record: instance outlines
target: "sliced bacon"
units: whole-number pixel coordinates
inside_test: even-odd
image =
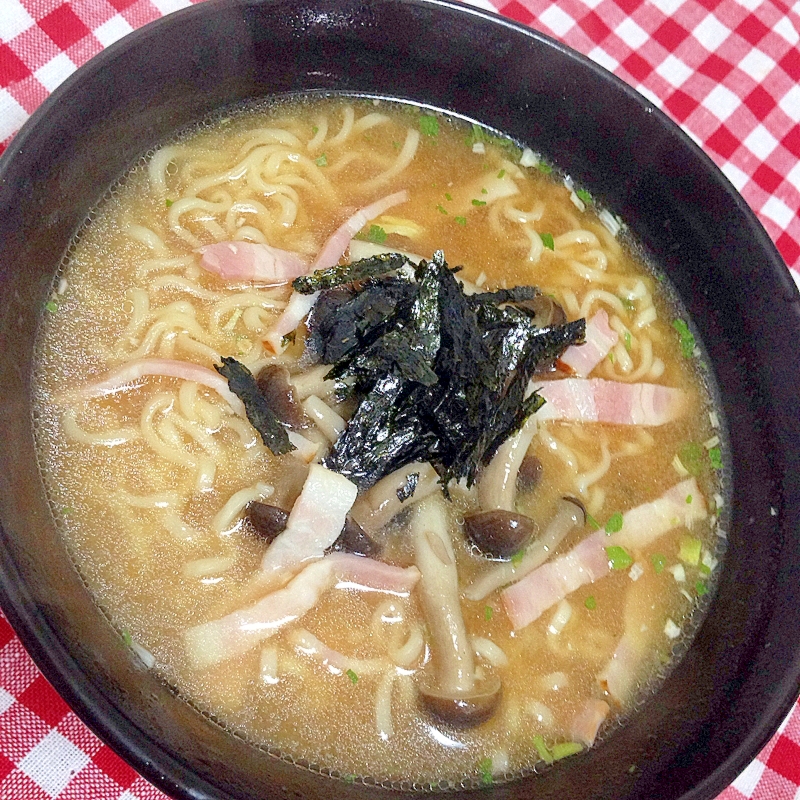
[[[598,379],[568,378],[559,380],[533,383],[531,388],[537,390],[547,403],[536,413],[538,421],[559,420],[627,425],[660,426],[679,418],[684,414],[688,406],[687,395],[681,389],[646,383],[628,383]]]
[[[619,340],[619,334],[610,328],[607,311],[600,309],[587,321],[586,328],[585,344],[569,346],[560,359],[561,362],[571,368],[577,377],[586,377],[604,359]]]
[[[261,566],[261,585],[270,584],[292,572],[301,562],[322,557],[326,548],[333,544],[343,529],[347,515],[357,496],[357,487],[345,477],[317,464],[311,464],[308,476],[287,520],[286,528],[272,542],[264,555]]]
[[[629,510],[623,514],[623,524],[621,530],[608,537],[609,544],[638,549],[645,548],[663,534],[679,526],[691,527],[693,522],[705,519],[707,512],[706,503],[695,478],[689,478],[674,486],[657,499]]]
[[[606,548],[609,537],[601,530],[586,538],[567,553],[539,567],[522,579],[501,591],[501,598],[507,614],[515,630],[519,630],[539,618],[541,614],[580,587],[588,583],[592,583],[608,574],[610,569]]]
[[[227,281],[251,281],[267,285],[277,285],[286,283],[301,275],[306,274],[310,265],[297,254],[261,243],[227,241],[201,247],[198,251],[201,255],[201,267]]]
[[[111,372],[101,381],[84,387],[77,392],[77,396],[85,398],[105,396],[127,388],[131,388],[131,384],[145,376],[153,376],[175,378],[196,382],[218,393],[238,415],[245,415],[244,407],[240,399],[228,389],[228,381],[215,371],[191,362],[167,359],[150,358],[131,361],[124,364]]]
[[[590,699],[573,719],[570,729],[573,739],[580,741],[591,747],[595,741],[599,728],[609,714],[610,707],[605,701],[597,699]]]
[[[329,237],[311,268],[310,272],[335,266],[344,254],[352,238],[370,221],[394,206],[405,202],[410,198],[407,189],[382,198],[359,210],[349,218]],[[295,330],[307,315],[316,301],[318,293],[303,295],[294,292],[291,297],[287,306],[265,338],[265,343],[269,345],[276,354],[283,350],[283,340],[286,335]]]
[[[343,554],[332,554],[308,565],[284,587],[268,594],[258,603],[225,616],[193,627],[186,631],[184,638],[187,655],[196,668],[208,668],[251,650],[264,640],[300,618],[314,607],[324,592],[330,589],[338,582],[344,582],[349,589],[356,582],[365,589],[406,593],[411,591],[419,578],[418,569],[395,567],[365,558]],[[352,563],[355,558],[362,563],[357,566]]]

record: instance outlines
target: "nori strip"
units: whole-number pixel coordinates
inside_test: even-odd
[[[332,267],[315,271],[311,274],[298,277],[292,283],[294,290],[301,294],[311,294],[317,291],[328,290],[343,285],[382,275],[399,269],[408,262],[406,257],[397,253],[388,253],[367,258],[345,265],[336,265]]]
[[[287,432],[271,409],[259,389],[256,379],[245,365],[230,357],[222,357],[222,365],[215,365],[215,369],[227,380],[230,390],[239,397],[244,404],[248,420],[259,433],[264,444],[276,455],[281,455],[296,449],[289,440]]]
[[[408,475],[405,484],[396,490],[396,495],[401,503],[402,503],[414,496],[419,480],[419,472],[415,472]]]

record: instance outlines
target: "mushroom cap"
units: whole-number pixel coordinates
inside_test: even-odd
[[[420,703],[437,721],[455,728],[472,728],[482,724],[492,717],[499,705],[502,694],[502,684],[498,677],[492,676],[476,684],[475,688],[470,692],[454,693],[446,692],[423,682],[418,685]]]
[[[481,512],[467,516],[464,521],[464,532],[468,539],[483,553],[495,559],[506,560],[511,558],[522,549],[534,533],[535,526],[533,520],[526,516],[515,512],[499,509]]]

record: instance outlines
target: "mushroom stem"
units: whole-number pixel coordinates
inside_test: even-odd
[[[460,605],[456,564],[444,502],[440,496],[434,495],[419,503],[411,525],[415,551],[415,563],[421,574],[420,587],[425,616],[432,636],[432,656],[439,690],[448,694],[467,694],[472,692],[475,683],[474,660],[471,643],[467,634]]]
[[[528,418],[522,428],[514,435],[508,438],[498,449],[491,461],[485,468],[478,484],[478,497],[481,508],[485,511],[496,510],[514,511],[516,500],[516,485],[519,469],[537,431],[536,417],[532,414]]]

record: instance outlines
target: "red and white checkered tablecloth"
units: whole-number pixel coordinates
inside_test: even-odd
[[[714,160],[754,210],[800,284],[800,0],[717,0],[470,0],[476,5],[501,13],[559,39],[620,76],[681,125]],[[0,800],[164,800],[164,796],[140,777],[82,724],[40,674],[5,619],[0,614]],[[102,49],[139,26],[189,4],[189,0],[0,0],[0,153],[28,116],[68,75]],[[769,744],[718,800],[800,800],[800,707],[798,703]]]

